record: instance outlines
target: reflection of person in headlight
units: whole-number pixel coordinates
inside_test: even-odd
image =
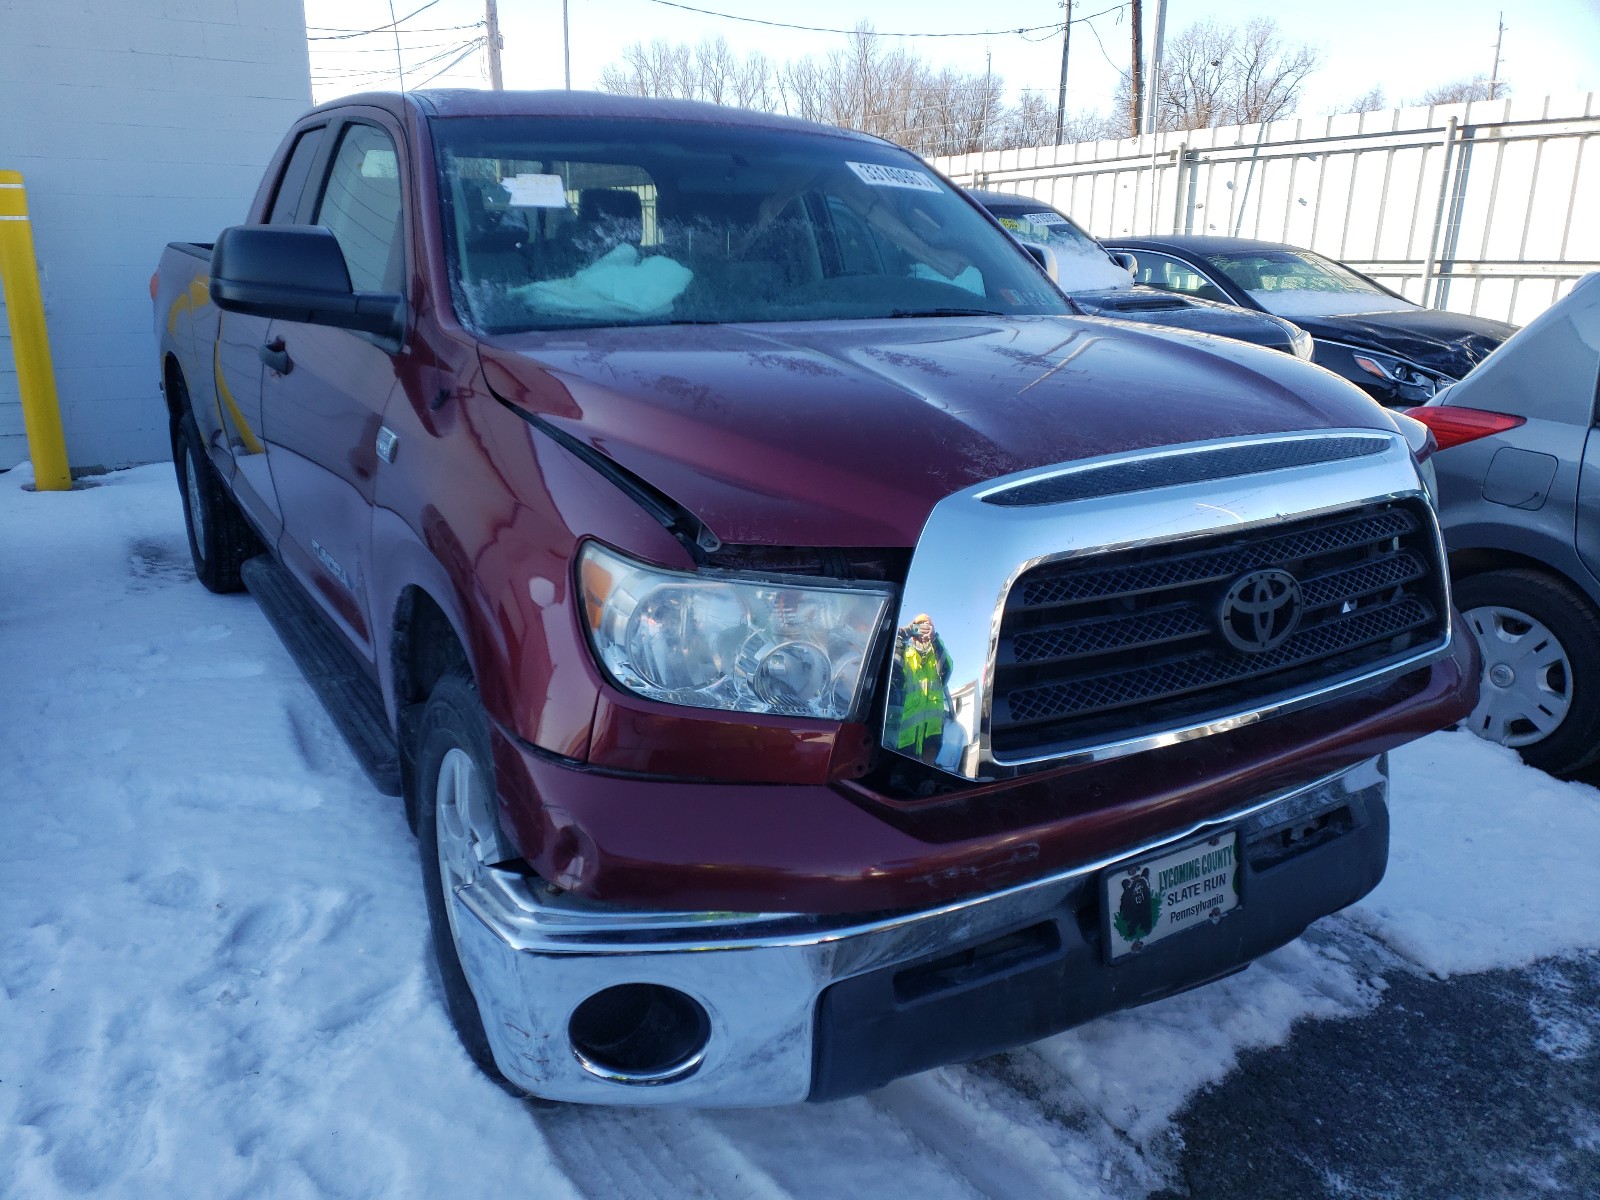
[[[924,761],[933,761],[941,748],[948,704],[946,686],[952,666],[950,657],[928,614],[919,614],[906,626],[897,631],[896,651],[900,669],[898,675],[901,716],[896,746]]]

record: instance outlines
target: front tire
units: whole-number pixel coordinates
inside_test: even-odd
[[[240,569],[245,561],[261,552],[260,544],[233,498],[227,493],[208,458],[195,420],[185,405],[174,440],[174,457],[190,549],[196,576],[207,589],[218,594],[236,592],[243,588]]]
[[[1600,757],[1600,616],[1586,597],[1560,579],[1536,570],[1517,568],[1483,572],[1463,579],[1454,589],[1456,603],[1484,655],[1480,701],[1465,724],[1476,734],[1516,749],[1528,764],[1558,776],[1572,775]]]
[[[495,1062],[482,1017],[461,961],[454,894],[458,888],[469,886],[485,868],[511,856],[499,828],[487,717],[473,681],[462,673],[443,675],[430,693],[417,729],[416,768],[412,775],[420,858],[434,951],[447,1010],[461,1044],[475,1064],[502,1089],[519,1098],[531,1098],[505,1077]]]

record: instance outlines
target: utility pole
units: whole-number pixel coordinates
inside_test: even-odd
[[[501,55],[502,41],[499,28],[497,6],[496,0],[486,0],[486,44],[491,90],[503,90],[503,83],[501,67]]]
[[[977,150],[981,152],[987,149],[987,141],[989,130],[989,116],[992,91],[992,51],[986,50],[986,64],[984,96],[980,122]],[[962,152],[970,153],[970,149]]]
[[[1055,130],[1055,144],[1060,145],[1064,139],[1064,119],[1066,99],[1066,89],[1070,41],[1072,0],[1065,0],[1065,14],[1063,32],[1063,41],[1057,114]]]
[[[1144,128],[1151,133],[1157,132],[1159,103],[1159,84],[1164,36],[1164,27],[1167,7],[1166,0],[1156,0],[1155,8],[1153,40],[1150,54],[1146,96]]]
[[[564,81],[566,90],[571,90],[570,54],[569,11],[568,0],[563,0],[562,6],[563,20],[563,45],[564,67]]]
[[[1504,12],[1500,12],[1499,18],[1492,73],[1488,96],[1490,100],[1495,99],[1498,86],[1498,76],[1501,59],[1501,52],[1503,36],[1506,28],[1503,19]]]
[[[1142,11],[1141,0],[1131,0],[1132,50],[1132,66],[1130,78],[1131,99],[1130,108],[1130,136],[1138,137],[1141,130],[1142,86],[1143,65],[1142,54]]]

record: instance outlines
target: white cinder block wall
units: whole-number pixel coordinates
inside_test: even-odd
[[[0,0],[0,169],[20,170],[25,180],[69,458],[73,469],[124,466],[169,456],[148,282],[166,241],[212,241],[219,229],[243,219],[266,163],[291,122],[312,104],[303,0]],[[27,452],[8,329],[0,319],[0,470],[25,461]]]

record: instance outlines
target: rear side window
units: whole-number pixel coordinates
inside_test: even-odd
[[[348,125],[341,139],[315,219],[334,234],[344,254],[353,287],[358,291],[401,292],[404,270],[399,162],[394,143],[386,132],[372,125]]]
[[[323,141],[326,128],[320,126],[301,133],[295,143],[267,217],[267,224],[286,224],[295,222],[300,202],[314,161]]]
[[[1135,277],[1137,282],[1162,289],[1209,300],[1231,303],[1226,295],[1193,267],[1181,261],[1149,250],[1140,249],[1133,252],[1137,262]]]

